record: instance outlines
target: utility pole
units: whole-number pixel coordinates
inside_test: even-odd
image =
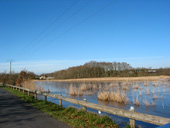
[[[10,76],[11,74],[11,67],[13,61],[14,63],[14,60],[9,60],[10,64]]]

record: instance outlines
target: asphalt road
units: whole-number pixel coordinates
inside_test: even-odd
[[[0,128],[69,128],[69,126],[53,118],[46,114],[35,108],[29,104],[21,100],[16,96],[5,90],[0,87]]]

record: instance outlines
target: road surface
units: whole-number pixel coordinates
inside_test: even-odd
[[[69,128],[69,126],[53,118],[46,114],[35,108],[29,104],[21,100],[16,96],[5,90],[0,87],[0,128]]]

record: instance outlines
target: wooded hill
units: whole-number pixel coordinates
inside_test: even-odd
[[[170,75],[170,68],[150,69],[152,68],[146,69],[148,68],[134,68],[129,64],[125,62],[101,62],[91,61],[89,62],[84,64],[84,65],[73,67],[71,67],[67,69],[54,72],[55,73],[43,74],[45,75],[53,77],[56,79],[70,79],[83,78],[87,78],[104,77],[123,77],[146,76],[163,75]]]

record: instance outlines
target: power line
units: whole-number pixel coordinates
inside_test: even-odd
[[[51,26],[58,20],[66,13],[80,0],[75,0],[73,4],[72,4],[62,13],[49,24],[48,24],[46,28],[42,31],[31,41],[22,49],[18,52],[15,54],[21,54],[21,53],[25,51],[23,50],[25,50],[31,45],[32,45],[35,40],[37,40],[37,38],[41,36],[46,30],[49,30],[47,29]]]
[[[74,16],[87,6],[92,0],[88,0],[88,2],[86,3],[76,11],[70,16],[65,20],[59,24],[59,25],[54,28],[45,36],[41,39],[40,38],[39,42],[37,42],[34,46],[39,44],[40,42],[41,41],[47,37],[48,35],[61,26],[68,21]],[[22,53],[22,55],[23,55],[23,54]]]
[[[90,15],[86,18],[73,26],[58,36],[49,42],[47,43],[43,46],[40,47],[43,48],[41,47],[45,47],[45,46],[50,44],[57,39],[61,37],[67,33],[75,28],[84,22],[85,22],[91,18],[99,13],[106,8],[112,5],[115,1],[113,1],[111,2],[103,7],[104,8],[101,8],[94,13]],[[40,49],[40,48],[36,50],[36,51]]]
[[[89,1],[75,12],[69,17],[58,25],[58,26],[55,27],[47,34],[46,33],[46,37],[45,35],[42,39],[41,38],[37,44],[36,42],[36,45],[41,41],[47,37],[48,37],[48,35],[49,35],[54,31],[65,23],[67,22],[74,16],[78,13],[89,4],[92,0],[89,0]]]
[[[116,0],[114,0],[110,2],[106,5],[95,12],[84,19],[73,26],[66,30],[66,31],[59,35],[55,38],[47,43],[43,45],[39,46],[40,47],[33,52],[34,55],[38,50],[40,50],[40,48],[42,48],[50,44],[56,40],[57,39],[61,37],[67,33],[74,29],[81,24],[87,21],[88,20],[102,11],[106,8],[112,5],[115,1]]]

